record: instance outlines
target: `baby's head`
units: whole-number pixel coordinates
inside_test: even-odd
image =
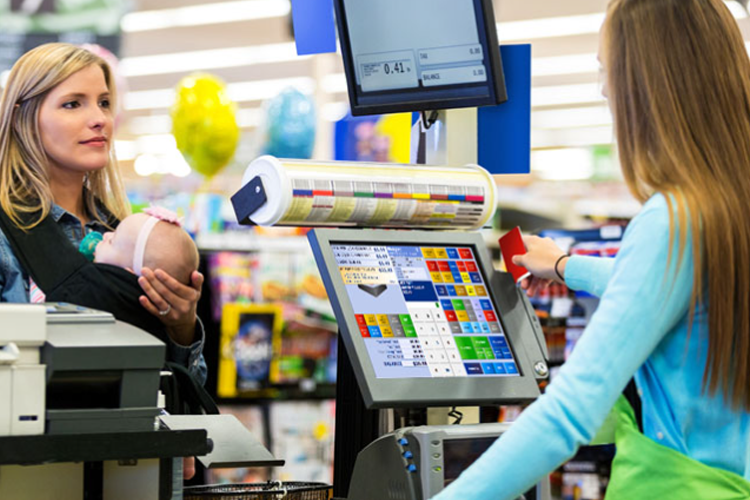
[[[198,251],[192,239],[180,226],[176,218],[166,211],[152,208],[143,213],[135,214],[124,219],[114,232],[104,233],[102,241],[97,245],[93,262],[114,265],[130,269],[139,276],[143,266],[154,270],[161,269],[183,284],[190,284],[191,273],[198,268]]]

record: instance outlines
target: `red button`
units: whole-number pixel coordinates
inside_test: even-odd
[[[365,326],[360,326],[360,330],[362,337],[367,338],[371,337],[370,336],[369,329]]]
[[[437,272],[438,270],[438,266],[436,262],[436,261],[427,260],[426,263],[427,266],[429,271],[432,272]]]
[[[466,248],[459,248],[458,251],[461,258],[469,260],[473,259],[472,253],[470,249]]]
[[[458,321],[455,311],[444,311],[446,319],[450,322],[454,322]]]
[[[457,267],[460,273],[461,272],[467,272],[467,269],[465,263],[462,261],[457,261]]]
[[[484,311],[484,313],[485,317],[488,322],[493,322],[497,321],[497,319],[495,313],[492,311]]]
[[[478,269],[474,261],[467,261],[465,264],[468,272],[478,272]]]
[[[366,321],[363,314],[356,314],[355,317],[358,325],[361,326],[365,326],[366,328]]]
[[[450,267],[448,261],[437,261],[437,263],[438,267],[441,272],[450,272]]]

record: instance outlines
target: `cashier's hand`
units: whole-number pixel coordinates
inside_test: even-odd
[[[165,325],[170,336],[176,343],[187,346],[194,342],[197,304],[201,296],[201,291],[205,276],[196,271],[191,274],[191,286],[182,284],[161,269],[153,270],[143,267],[141,276],[138,281],[145,294],[139,297],[141,305]]]
[[[195,467],[195,457],[183,457],[183,480],[189,480],[193,478],[196,472]]]
[[[556,245],[552,239],[529,235],[524,235],[523,240],[527,250],[526,254],[513,256],[513,263],[524,267],[533,275],[531,277],[523,280],[521,286],[529,296],[536,295],[539,290],[545,288],[552,282],[564,284],[555,273],[555,263],[566,253]],[[564,276],[564,271],[567,258],[559,262],[558,271]]]

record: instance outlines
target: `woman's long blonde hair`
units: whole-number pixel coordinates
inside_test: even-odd
[[[51,90],[73,74],[92,65],[102,67],[114,110],[116,93],[110,68],[104,60],[85,49],[62,43],[53,43],[40,46],[24,54],[15,64],[10,72],[0,103],[0,205],[17,226],[27,229],[32,228],[49,214],[53,202],[48,173],[48,160],[40,136],[38,118],[42,102]],[[91,216],[105,225],[112,221],[105,221],[97,208],[97,203],[101,203],[115,217],[122,219],[130,212],[115,156],[111,148],[109,161],[104,168],[90,173],[85,181],[85,206]],[[30,221],[23,216],[39,212],[39,216]]]
[[[696,305],[708,304],[708,361],[704,375],[704,384],[710,394],[721,393],[734,409],[750,410],[750,60],[737,24],[722,0],[611,0],[603,31],[603,55],[622,169],[629,188],[639,200],[644,201],[655,192],[664,193],[670,206],[670,249],[679,233],[679,262],[688,244],[692,247],[695,263],[691,311],[696,311]],[[693,235],[687,242],[688,227]]]

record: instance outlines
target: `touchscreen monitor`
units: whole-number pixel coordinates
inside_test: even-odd
[[[489,295],[487,281],[472,248],[466,246],[422,245],[334,243],[331,248],[355,316],[356,322],[377,378],[464,377],[518,377],[518,367],[505,334],[499,313]]]
[[[526,299],[508,274],[495,272],[483,238],[479,233],[316,228],[307,234],[340,330],[341,339],[365,403],[368,408],[497,404],[531,401],[539,395],[529,348],[535,346],[537,334]]]

